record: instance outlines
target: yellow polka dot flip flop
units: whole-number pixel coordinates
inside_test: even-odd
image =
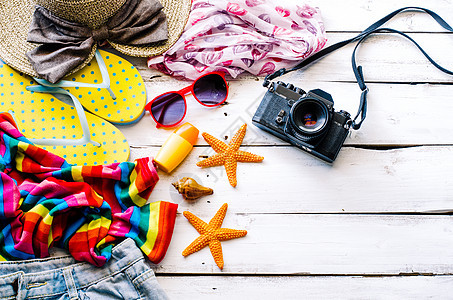
[[[96,165],[127,161],[129,156],[129,148],[126,138],[117,128],[108,122],[94,115],[84,111],[77,99],[65,90],[57,88],[44,87],[36,84],[31,77],[22,74],[0,61],[0,111],[9,112],[14,118],[20,132],[34,144],[66,159],[69,163],[77,165]],[[51,94],[66,94],[73,100],[74,106],[68,105]]]
[[[144,107],[146,103],[146,90],[143,80],[138,71],[131,63],[114,54],[101,50],[97,50],[94,59],[86,66],[75,74],[67,76],[62,80],[54,84],[42,79],[35,79],[39,84],[49,87],[60,87],[65,89],[72,94],[78,99],[85,109],[98,116],[115,124],[127,125],[137,122],[144,114]]]

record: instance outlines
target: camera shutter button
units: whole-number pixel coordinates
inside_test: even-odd
[[[295,92],[301,95],[304,95],[305,93],[306,92],[302,89],[297,87],[295,90]]]
[[[285,111],[284,110],[280,110],[280,111],[277,116],[275,120],[277,124],[279,124],[283,123],[283,116],[285,115]]]
[[[340,110],[339,113],[340,113],[346,117],[347,118],[349,118],[351,116],[348,112],[344,110]]]

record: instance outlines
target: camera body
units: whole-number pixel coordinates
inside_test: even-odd
[[[253,124],[262,129],[294,145],[327,162],[332,163],[336,158],[348,134],[352,121],[349,113],[341,110],[337,113],[334,109],[334,103],[331,95],[320,89],[311,90],[307,93],[301,89],[279,81],[271,83],[252,120]]]

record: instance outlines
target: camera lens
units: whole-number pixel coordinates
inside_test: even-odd
[[[325,128],[328,121],[329,115],[328,110],[325,104],[315,99],[303,99],[295,104],[292,108],[291,113],[291,120],[295,128],[303,134],[312,135],[319,133]]]

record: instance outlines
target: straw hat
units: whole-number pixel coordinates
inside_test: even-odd
[[[127,0],[5,0],[0,0],[0,58],[12,67],[24,73],[34,77],[38,76],[25,54],[35,48],[38,44],[31,43],[26,41],[35,5],[41,5],[57,15],[70,21],[77,22],[93,28],[101,26],[125,4]],[[168,30],[168,40],[151,46],[130,46],[109,42],[113,47],[122,53],[133,56],[146,57],[160,55],[171,47],[177,40],[183,31],[191,9],[191,0],[159,0],[163,6],[164,13],[166,14]],[[81,69],[89,63],[93,57],[96,49],[96,44],[85,61],[70,73],[73,73]]]

